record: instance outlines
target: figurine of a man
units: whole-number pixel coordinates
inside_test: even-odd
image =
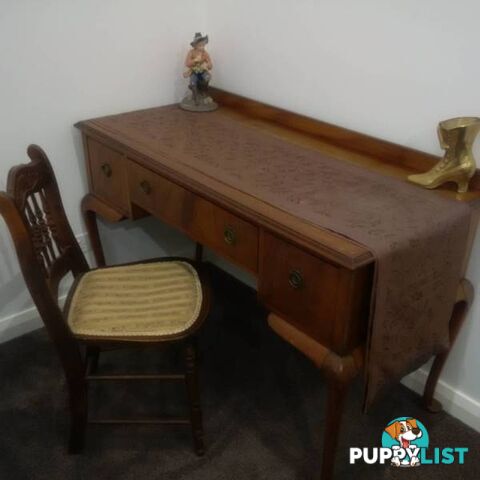
[[[192,93],[191,96],[185,97],[180,106],[188,110],[203,111],[208,111],[216,109],[217,105],[208,94],[208,85],[211,78],[211,72],[213,65],[211,59],[205,48],[208,41],[208,35],[203,35],[198,31],[190,44],[192,48],[188,52],[185,62],[187,69],[184,73],[184,77],[190,79],[189,87]]]

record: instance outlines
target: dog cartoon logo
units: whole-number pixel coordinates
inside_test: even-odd
[[[409,467],[420,466],[421,462],[419,457],[420,449],[428,447],[429,440],[427,431],[424,425],[416,419],[409,417],[398,417],[387,425],[383,432],[382,441],[382,447],[392,448],[393,454],[390,465],[398,467]]]
[[[377,463],[382,465],[389,464],[396,467],[413,467],[433,465],[450,465],[454,463],[465,465],[465,458],[469,451],[469,447],[456,447],[450,446],[429,448],[429,434],[421,421],[412,417],[398,417],[388,423],[382,432],[381,447],[350,446],[349,463],[354,466],[357,462],[372,465]]]

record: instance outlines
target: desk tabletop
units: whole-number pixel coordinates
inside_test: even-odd
[[[296,243],[348,268],[356,268],[374,261],[371,252],[364,246],[320,226],[307,217],[303,217],[274,202],[261,192],[278,193],[289,189],[296,172],[295,157],[302,156],[302,152],[315,150],[320,155],[334,161],[345,162],[405,181],[408,174],[428,168],[438,157],[392,144],[274,108],[220,91],[214,90],[221,106],[218,111],[205,114],[186,112],[173,105],[109,116],[80,122],[77,126],[84,131],[102,138],[113,146],[118,145],[131,157],[145,166],[193,190],[211,200],[226,203],[236,213],[273,229],[289,233]],[[475,177],[472,190],[465,194],[457,194],[447,187],[428,193],[453,198],[462,201],[473,201],[480,197]],[[301,181],[305,184],[306,194],[315,187],[316,168],[314,163],[305,163]],[[293,201],[302,202],[298,196]]]

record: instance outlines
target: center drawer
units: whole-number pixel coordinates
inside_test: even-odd
[[[212,248],[216,252],[222,255],[250,271],[256,274],[258,259],[258,227],[222,208],[200,197],[196,197],[193,208],[192,213],[190,229],[192,237],[202,244]]]
[[[131,201],[153,215],[180,229],[196,241],[212,249],[253,273],[257,272],[258,252],[258,228],[247,221],[171,181],[129,160],[129,187]]]
[[[131,202],[141,207],[148,212],[169,224],[184,231],[189,218],[194,195],[187,190],[159,175],[129,160],[128,171],[128,176],[130,196]]]

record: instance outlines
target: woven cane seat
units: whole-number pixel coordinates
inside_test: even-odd
[[[198,275],[194,267],[186,262],[173,260],[158,262],[117,266],[90,271],[83,275],[72,294],[67,314],[68,325],[75,336],[101,337],[134,337],[165,336],[183,333],[197,320],[202,304],[202,289]]]

